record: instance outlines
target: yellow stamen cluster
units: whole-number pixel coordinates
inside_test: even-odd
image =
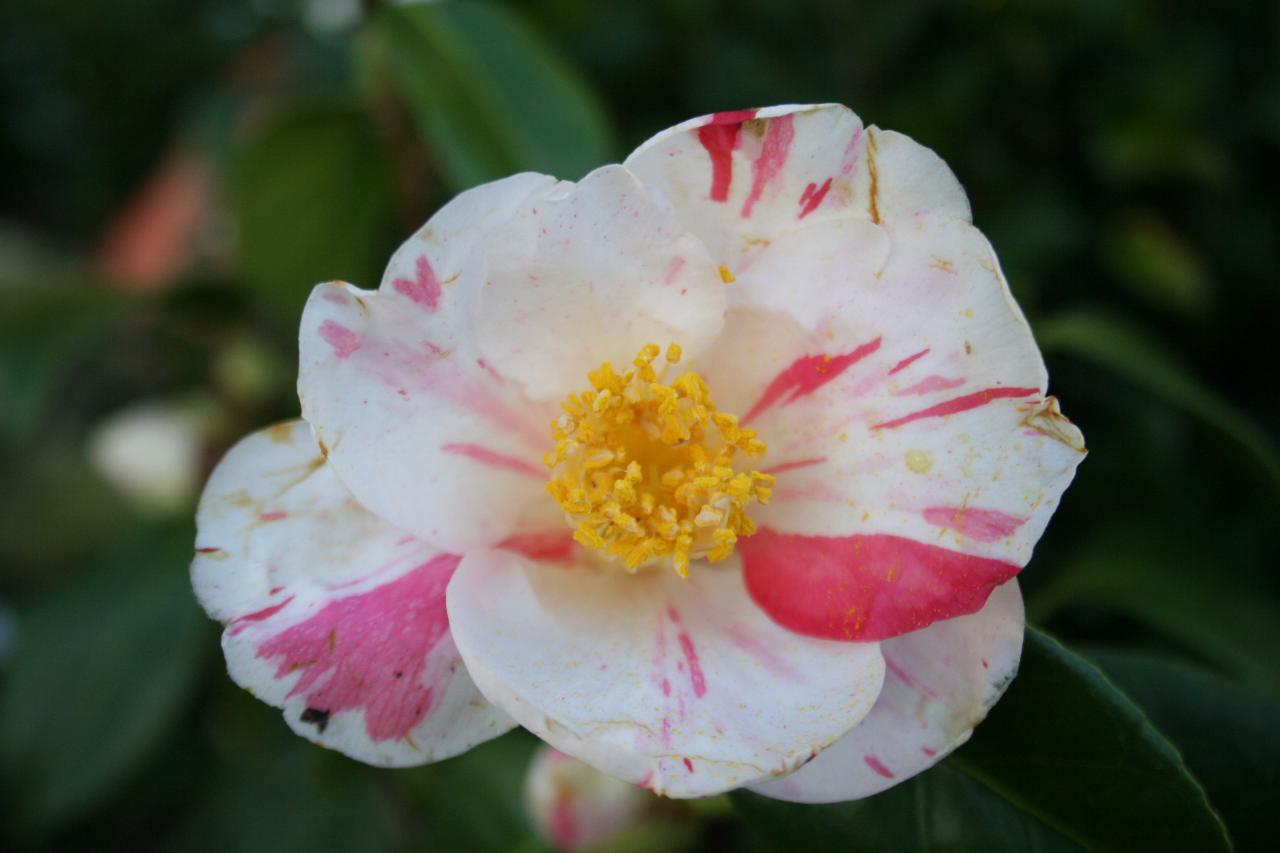
[[[695,372],[685,372],[667,385],[654,365],[661,348],[649,343],[634,360],[632,368],[619,375],[608,362],[587,375],[592,389],[571,395],[562,403],[563,412],[551,426],[555,447],[543,457],[553,473],[547,487],[575,527],[575,540],[621,561],[629,571],[667,559],[681,576],[687,576],[690,560],[704,557],[713,562],[728,558],[740,536],[749,536],[757,529],[745,509],[752,500],[768,503],[775,477],[756,471],[736,471],[735,456],[760,457],[767,449],[754,430],[740,427],[736,416],[715,410],[706,382]],[[673,343],[667,350],[661,374],[680,361],[681,349]]]

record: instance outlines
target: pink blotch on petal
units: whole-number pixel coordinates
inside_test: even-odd
[[[932,524],[953,530],[969,538],[984,542],[991,542],[1006,538],[1014,533],[1028,519],[1007,514],[997,510],[978,509],[960,506],[937,506],[928,508],[923,513],[925,520]]]
[[[933,749],[926,747],[922,747],[921,750],[924,755],[928,757],[933,757],[937,755],[937,751]]]
[[[527,461],[498,452],[480,445],[469,443],[447,443],[441,446],[441,450],[448,454],[463,456],[491,468],[545,480],[546,471]]]
[[[429,654],[449,635],[444,591],[461,558],[442,554],[395,580],[363,593],[330,602],[316,614],[259,644],[257,657],[278,660],[276,679],[301,671],[301,676],[288,695],[304,695],[308,708],[332,714],[363,707],[367,735],[376,742],[402,738],[427,717],[433,705],[433,687],[423,683]]]
[[[337,358],[342,359],[348,358],[359,349],[360,343],[359,338],[354,331],[332,320],[325,320],[319,328],[318,332],[320,336],[331,348]]]
[[[691,638],[684,629],[678,611],[673,607],[669,607],[668,614],[678,631],[677,639],[688,666],[691,686],[696,697],[701,698],[707,690],[703,671],[701,667],[696,649]]]
[[[919,359],[925,356],[931,351],[928,347],[901,360],[889,371],[889,375],[893,375],[903,370]]]
[[[738,111],[717,113],[710,118],[708,123],[698,128],[697,134],[699,142],[707,152],[711,162],[712,174],[709,199],[718,202],[727,201],[732,180],[733,153],[740,145],[741,123],[755,117],[755,110]]]
[[[782,463],[762,469],[762,473],[774,475],[790,471],[823,464],[827,462],[827,457],[814,458],[794,460]]]
[[[258,517],[258,520],[262,522],[270,522],[284,519],[288,517],[287,513],[283,511],[270,511],[261,513]]]
[[[233,619],[230,624],[235,626],[230,633],[237,634],[249,627],[249,623],[264,621],[279,612],[293,600],[295,596],[289,596],[285,600],[257,611]]]
[[[400,293],[430,311],[434,311],[438,305],[442,292],[441,286],[426,254],[419,256],[416,263],[416,279],[398,278],[393,282],[394,289]]]
[[[787,114],[770,119],[765,134],[760,153],[752,165],[752,186],[741,212],[741,217],[745,219],[750,217],[755,206],[767,185],[777,178],[786,163],[794,136],[793,115]]]
[[[876,642],[926,627],[936,621],[975,612],[981,608],[993,589],[1016,575],[1021,567],[1009,562],[964,553],[890,534],[819,537],[784,534],[765,528],[739,542],[744,578],[751,597],[780,625],[802,634],[829,639]]]
[[[936,374],[932,374],[912,385],[894,392],[896,396],[913,395],[921,395],[938,391],[955,389],[965,384],[965,379],[950,379]]]
[[[689,773],[694,773],[694,767],[692,762],[690,758],[684,756],[683,763]]]
[[[787,405],[802,397],[810,394],[837,378],[852,365],[878,350],[882,339],[877,338],[847,353],[836,355],[808,355],[798,358],[776,376],[766,388],[759,399],[741,419],[744,424],[755,418],[773,405]]]
[[[832,185],[832,178],[827,178],[820,186],[812,182],[807,185],[799,200],[799,204],[801,208],[797,218],[803,218],[814,211],[824,200]]]
[[[1041,394],[1040,389],[1032,387],[994,387],[964,395],[909,414],[904,416],[874,425],[871,429],[892,429],[918,420],[945,416],[979,408],[1001,398],[1018,398]]]
[[[571,532],[558,530],[511,535],[496,547],[518,553],[535,561],[545,562],[568,563],[572,558],[574,543]]]
[[[686,264],[686,259],[680,255],[672,258],[668,266],[664,276],[664,283],[668,285],[672,284]]]
[[[575,848],[579,839],[579,830],[576,817],[573,812],[573,795],[572,790],[568,785],[560,786],[552,804],[549,824],[548,828],[553,842],[559,849],[570,850]]]
[[[864,759],[867,765],[875,772],[879,775],[885,778],[894,778],[895,774],[886,767],[877,757],[870,755],[866,755]]]

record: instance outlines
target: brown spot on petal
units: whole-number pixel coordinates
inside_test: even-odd
[[[877,224],[881,222],[878,207],[878,168],[876,162],[876,156],[878,148],[873,128],[868,127],[866,134],[867,167],[870,180],[869,191],[869,214],[872,222]]]
[[[323,733],[327,726],[332,713],[327,710],[307,707],[300,716],[301,722],[311,724],[316,726],[318,732]]]
[[[1083,437],[1078,428],[1067,418],[1061,414],[1059,403],[1055,397],[1049,395],[1043,402],[1036,405],[1022,421],[1023,425],[1049,437],[1080,453],[1087,452]]]
[[[285,421],[276,424],[270,427],[266,431],[268,436],[272,441],[283,444],[293,444],[294,422],[290,421]]]

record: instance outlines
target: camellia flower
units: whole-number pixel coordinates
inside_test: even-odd
[[[656,135],[625,160],[571,183],[526,173],[471,189],[447,204],[394,255],[376,292],[337,282],[316,287],[302,316],[299,390],[304,418],[246,437],[212,474],[201,503],[193,586],[208,613],[227,624],[223,644],[232,678],[283,713],[298,734],[371,764],[400,766],[442,760],[520,724],[558,749],[610,775],[672,797],[702,796],[746,785],[780,799],[823,802],[867,796],[928,767],[964,741],[1014,676],[1022,647],[1023,607],[1015,579],[1085,452],[1081,436],[1047,395],[1044,364],[956,179],[936,155],[902,135],[865,126],[843,106],[781,107],[702,116]]]

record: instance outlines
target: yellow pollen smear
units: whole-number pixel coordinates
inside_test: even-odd
[[[705,381],[695,372],[685,372],[667,384],[663,380],[669,368],[680,362],[681,350],[675,343],[668,346],[661,372],[652,366],[662,350],[650,343],[635,357],[632,368],[619,375],[608,362],[587,374],[592,389],[570,395],[562,404],[562,414],[550,426],[556,446],[543,457],[553,474],[546,488],[565,511],[577,541],[622,562],[629,571],[668,560],[679,575],[687,576],[691,559],[704,558],[714,563],[730,556],[739,537],[752,535],[757,528],[745,510],[751,501],[767,504],[776,478],[755,470],[739,471],[733,466],[739,456],[760,457],[767,449],[754,430],[740,427],[736,416],[716,410]]]

